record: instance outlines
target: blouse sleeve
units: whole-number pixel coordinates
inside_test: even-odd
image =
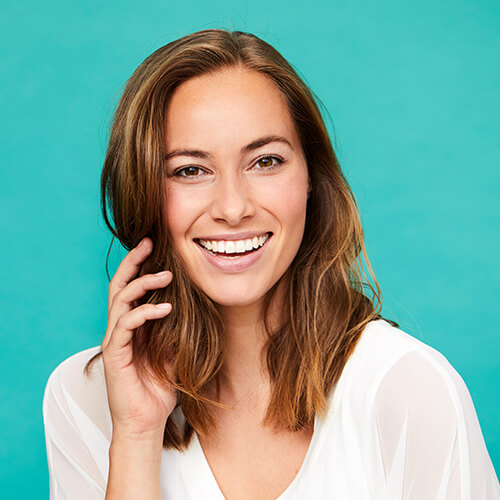
[[[434,350],[428,356],[418,352],[407,353],[385,374],[375,396],[375,413],[379,447],[382,458],[386,483],[391,498],[408,500],[427,499],[452,500],[500,500],[500,487],[484,441],[472,400],[464,381],[444,357]]]
[[[43,413],[50,483],[50,500],[96,500],[104,499],[108,472],[109,437],[111,429],[110,418],[103,409],[108,409],[104,378],[102,371],[102,363],[95,363],[89,376],[83,375],[83,369],[86,363],[99,349],[93,348],[69,358],[56,368],[50,376],[46,386],[43,403]]]

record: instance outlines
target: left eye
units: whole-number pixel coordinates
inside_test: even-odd
[[[192,177],[199,176],[200,172],[202,172],[202,168],[195,166],[188,166],[180,169],[176,171],[174,175],[181,177]]]
[[[262,170],[263,169],[268,169],[273,168],[279,165],[284,162],[280,158],[273,156],[265,156],[257,160],[256,165],[260,166]],[[273,161],[277,161],[274,164]]]

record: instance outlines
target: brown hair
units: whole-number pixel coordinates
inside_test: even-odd
[[[224,325],[212,300],[189,279],[179,258],[169,244],[165,226],[163,176],[165,114],[169,99],[176,87],[191,78],[236,65],[264,74],[274,82],[285,97],[307,161],[312,190],[308,201],[305,228],[302,243],[290,267],[265,297],[264,320],[267,342],[262,352],[272,384],[272,393],[264,423],[295,431],[312,424],[316,413],[323,414],[327,411],[327,397],[338,379],[365,325],[380,316],[381,294],[364,248],[363,233],[354,196],[341,170],[314,95],[292,67],[275,48],[254,35],[238,31],[207,29],[180,38],[155,51],[138,67],[129,80],[115,112],[101,179],[101,200],[104,219],[114,236],[129,250],[147,235],[155,242],[153,252],[140,271],[140,275],[167,269],[172,271],[174,278],[167,288],[147,293],[142,302],[172,302],[172,312],[165,318],[147,322],[136,334],[133,341],[134,358],[138,368],[163,381],[169,380],[178,390],[181,409],[186,421],[183,428],[169,416],[164,435],[164,446],[181,450],[189,444],[193,430],[205,435],[216,424],[210,409],[221,404],[206,397],[203,391],[209,381],[217,381],[224,354]],[[271,328],[267,315],[279,282],[286,285],[279,328]],[[165,358],[172,361],[178,377],[177,384],[169,379],[164,366]],[[361,254],[365,260],[374,284],[370,284],[364,271]],[[114,228],[108,216],[108,205],[114,222]]]

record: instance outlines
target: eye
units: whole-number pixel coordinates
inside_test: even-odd
[[[280,165],[285,161],[280,158],[275,156],[267,155],[269,156],[264,156],[258,159],[256,163],[256,165],[258,169],[267,170],[278,167]]]
[[[196,177],[200,176],[203,171],[200,167],[196,166],[188,166],[178,169],[174,174],[174,176],[181,177]]]

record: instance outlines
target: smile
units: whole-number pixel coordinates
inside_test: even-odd
[[[222,257],[229,258],[239,257],[241,254],[245,255],[261,248],[266,242],[271,235],[271,233],[267,233],[260,236],[254,236],[253,238],[237,240],[216,240],[196,239],[195,241],[212,255],[218,255]]]
[[[221,239],[215,240],[200,238],[194,240],[201,253],[209,264],[220,271],[227,273],[239,273],[251,269],[263,256],[269,246],[273,233],[269,232],[250,238],[235,240],[225,240]]]

